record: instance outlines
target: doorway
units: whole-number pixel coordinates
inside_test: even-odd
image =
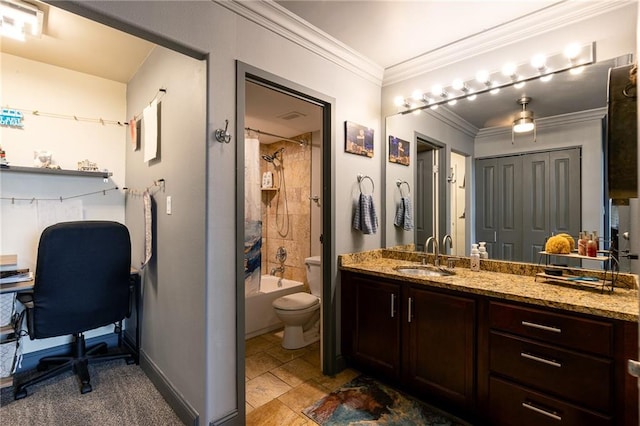
[[[416,185],[416,194],[415,241],[417,250],[423,250],[426,239],[433,235],[440,242],[447,232],[446,215],[447,203],[441,201],[446,195],[446,173],[440,172],[446,168],[446,151],[445,146],[418,136],[417,140]]]
[[[237,250],[236,254],[237,358],[238,407],[243,411],[247,384],[245,380],[247,347],[245,347],[247,314],[245,278],[249,275],[270,275],[295,277],[306,281],[305,258],[320,254],[322,273],[320,315],[319,367],[324,374],[332,374],[337,370],[336,355],[335,304],[331,297],[331,259],[336,258],[333,241],[331,184],[333,99],[243,63],[237,61],[237,127],[236,176]],[[284,120],[297,121],[309,107],[318,118],[311,127],[298,127],[294,132],[273,125]],[[264,111],[270,118],[255,119],[246,114],[256,106],[250,94],[258,92],[271,97],[272,101],[264,103]],[[246,219],[251,216],[254,223],[252,241],[247,245]],[[254,178],[246,179],[246,175],[254,156],[258,159]],[[272,188],[262,191],[262,176],[269,171]],[[311,169],[307,182],[300,185],[300,175],[305,167]],[[260,260],[246,258],[247,247],[255,254],[260,248]],[[247,196],[253,198],[253,213],[248,211]],[[253,149],[255,154],[249,162],[245,155]],[[286,102],[294,107],[282,109]],[[253,264],[253,271],[249,270],[249,263]],[[270,301],[268,311],[273,312]],[[293,165],[298,159],[302,164]],[[291,174],[293,168],[299,171]]]

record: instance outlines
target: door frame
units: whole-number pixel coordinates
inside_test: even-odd
[[[334,212],[335,177],[333,173],[335,162],[334,141],[335,99],[303,86],[240,61],[236,62],[236,203],[235,209],[236,215],[236,344],[237,361],[236,365],[238,410],[241,418],[245,418],[245,310],[243,249],[244,245],[244,199],[245,190],[244,181],[244,138],[239,136],[244,134],[245,122],[245,82],[250,80],[286,94],[318,105],[323,108],[322,119],[322,168],[321,172],[322,188],[322,274],[323,278],[321,312],[322,312],[321,357],[323,374],[331,375],[336,373],[339,367],[337,357],[336,302],[333,296],[333,278],[337,274],[335,241]]]
[[[416,148],[416,162],[418,155],[418,146],[422,144],[430,146],[433,150],[437,152],[438,168],[437,177],[434,178],[438,189],[439,197],[445,197],[445,203],[439,203],[438,222],[438,229],[443,238],[448,232],[448,228],[449,218],[448,218],[450,195],[447,191],[447,187],[446,178],[449,167],[449,163],[447,155],[447,145],[423,134],[415,132],[414,137]],[[413,238],[417,249],[423,245],[424,241],[417,241],[417,227]],[[418,172],[416,166],[414,169],[414,180],[417,188]],[[439,239],[438,243],[442,243],[438,235],[434,235],[435,239]],[[415,202],[416,206],[420,200],[416,199]],[[416,190],[416,198],[418,194]]]

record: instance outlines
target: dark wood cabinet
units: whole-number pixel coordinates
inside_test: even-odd
[[[634,345],[637,349],[637,337],[629,336],[627,328],[637,328],[635,324],[604,319],[600,320],[577,314],[562,313],[542,308],[532,308],[518,304],[490,300],[486,302],[486,324],[480,326],[486,343],[480,354],[483,366],[479,368],[480,378],[479,393],[488,421],[493,425],[511,425],[516,417],[522,425],[637,425],[637,391],[627,395],[626,385],[632,378],[625,375],[624,355],[633,356],[625,346]]]
[[[472,408],[474,399],[475,357],[475,300],[413,287],[406,287],[407,297],[403,299],[407,305],[405,357],[405,383],[419,394],[426,394],[446,405],[452,405],[465,411]]]
[[[506,425],[638,425],[638,382],[626,372],[627,359],[637,359],[638,327],[635,323],[457,291],[432,287],[428,283],[422,284],[342,270],[342,352],[348,363],[364,372],[391,382],[421,399],[451,412],[475,424]]]
[[[472,409],[474,401],[475,355],[475,303],[473,299],[420,288],[405,283],[343,272],[342,277],[342,324],[342,353],[354,367],[394,382],[414,392],[418,396],[461,413]]]
[[[400,285],[388,282],[373,280],[353,275],[349,281],[350,291],[349,297],[343,298],[343,319],[349,317],[350,325],[343,335],[343,347],[353,360],[366,370],[375,371],[386,378],[394,380],[399,379],[400,369],[400,319],[398,309],[400,301]]]

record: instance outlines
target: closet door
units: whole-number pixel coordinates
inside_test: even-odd
[[[540,259],[538,252],[542,250],[550,229],[549,220],[549,210],[550,206],[549,199],[550,188],[549,183],[549,153],[544,153],[526,154],[523,158],[523,201],[522,205],[523,221],[523,243],[522,262],[536,262]]]
[[[498,158],[498,171],[499,175],[497,189],[498,187],[498,239],[496,243],[497,252],[495,258],[511,261],[520,261],[522,258],[522,249],[523,245],[522,234],[522,201],[523,197],[522,184],[522,158],[518,156]]]
[[[550,219],[550,229],[552,234],[565,233],[577,237],[581,227],[581,192],[580,188],[581,184],[581,148],[575,148],[566,150],[550,152]]]
[[[476,200],[475,204],[476,226],[476,241],[485,241],[488,253],[490,258],[499,259],[496,243],[498,240],[498,177],[499,173],[498,168],[498,160],[495,158],[479,159],[475,161],[475,176]],[[464,249],[467,253],[470,247]]]

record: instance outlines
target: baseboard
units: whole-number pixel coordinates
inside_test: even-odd
[[[223,417],[209,423],[209,426],[227,426],[244,425],[244,421],[239,418],[239,410],[234,410]]]
[[[179,418],[187,425],[199,426],[199,415],[189,404],[174,388],[157,366],[152,362],[143,350],[140,351],[140,365],[142,369],[163,397],[171,407]]]
[[[66,355],[72,352],[72,343],[60,345],[51,347],[36,351],[23,354],[21,365],[16,371],[16,373],[33,369],[35,369],[40,359],[44,357]],[[86,346],[89,347],[103,342],[107,343],[108,347],[117,347],[118,343],[118,336],[114,333],[107,334],[86,339]],[[28,339],[28,337],[26,336],[21,339]]]

